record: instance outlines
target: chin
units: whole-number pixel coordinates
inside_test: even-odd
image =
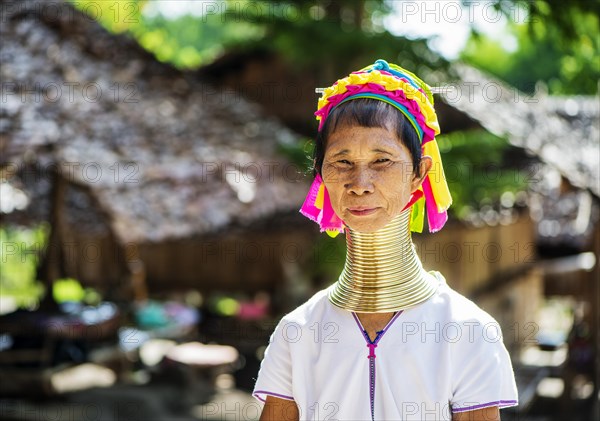
[[[366,233],[372,233],[377,231],[385,227],[392,219],[386,218],[375,218],[370,220],[366,217],[359,217],[351,216],[344,220],[344,224],[350,228],[355,231]]]

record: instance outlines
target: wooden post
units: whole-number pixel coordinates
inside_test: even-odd
[[[148,293],[146,281],[146,271],[144,263],[139,257],[138,247],[137,244],[132,243],[128,243],[126,249],[126,263],[129,274],[130,283],[135,302],[145,302],[148,298]]]
[[[64,267],[64,261],[63,238],[62,234],[64,226],[64,202],[66,182],[58,170],[53,172],[52,181],[50,224],[51,225],[49,238],[45,254],[38,269],[38,279],[42,280],[46,287],[46,293],[39,306],[47,310],[57,309],[57,303],[53,300],[52,292],[53,282],[63,276],[65,272]]]

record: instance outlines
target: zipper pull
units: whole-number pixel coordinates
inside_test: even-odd
[[[368,358],[376,358],[375,351],[376,346],[377,348],[377,344],[373,343],[368,343],[367,346],[369,349],[369,353]]]

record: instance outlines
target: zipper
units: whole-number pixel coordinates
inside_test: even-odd
[[[369,360],[369,386],[370,404],[371,420],[374,421],[375,386],[376,382],[376,366],[375,364],[376,354],[375,350],[378,343],[391,325],[403,311],[398,311],[382,330],[376,332],[376,336],[372,342],[366,330],[362,325],[357,315],[353,311],[352,314],[365,339],[369,351],[367,357]]]

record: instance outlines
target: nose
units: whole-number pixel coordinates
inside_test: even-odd
[[[351,194],[360,196],[366,194],[373,193],[374,187],[372,180],[372,175],[370,169],[360,168],[356,168],[351,174],[344,186],[347,192]]]

